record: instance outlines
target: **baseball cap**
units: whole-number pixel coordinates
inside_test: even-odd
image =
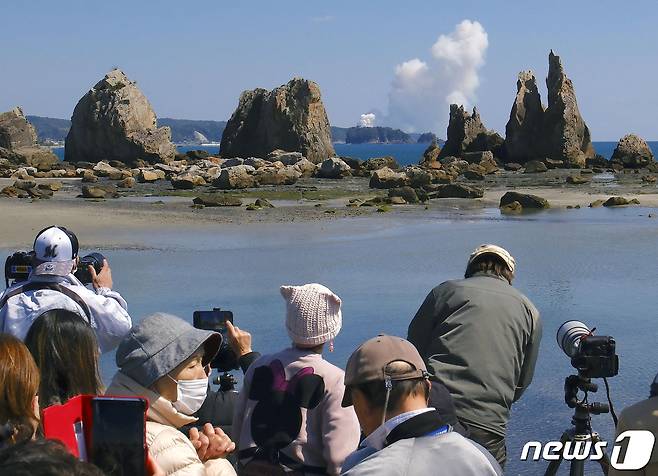
[[[477,258],[485,254],[493,254],[497,256],[503,260],[511,272],[514,273],[516,265],[515,260],[509,252],[503,248],[499,246],[492,244],[484,244],[477,247],[471,254],[469,258],[468,265],[469,265]]]
[[[33,274],[38,275],[46,275],[65,276],[71,273],[75,264],[79,247],[77,238],[74,233],[68,230],[64,227],[56,226],[51,226],[44,229],[37,235],[33,246],[34,256],[38,264],[34,267]]]
[[[346,367],[344,381],[346,389],[342,402],[344,408],[352,405],[351,394],[347,387],[374,381],[385,381],[386,377],[396,381],[427,378],[429,375],[424,361],[413,344],[400,337],[384,335],[380,335],[363,343],[349,358]],[[407,372],[393,375],[386,374],[385,369],[389,364],[398,361],[402,361],[411,365],[414,369]]]

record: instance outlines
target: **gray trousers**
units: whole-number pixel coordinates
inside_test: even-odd
[[[478,443],[482,446],[487,449],[503,468],[507,460],[506,450],[505,437],[499,435],[473,426],[468,426],[469,432],[469,438]]]

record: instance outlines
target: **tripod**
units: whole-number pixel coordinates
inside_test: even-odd
[[[566,429],[560,439],[563,449],[569,441],[571,448],[576,444],[578,448],[590,442],[589,451],[593,448],[595,444],[601,441],[599,435],[591,429],[591,416],[610,412],[608,404],[595,402],[587,403],[587,392],[597,392],[598,386],[589,379],[579,375],[570,375],[565,380],[565,401],[568,406],[575,409],[571,422],[574,427]],[[583,476],[587,455],[579,459],[574,458],[570,462],[569,476]],[[555,476],[564,458],[562,452],[558,459],[550,462],[545,472],[545,476]],[[598,461],[604,474],[607,475],[610,462],[607,453],[603,452],[603,458]],[[585,396],[582,400],[578,399],[578,390],[585,392]]]

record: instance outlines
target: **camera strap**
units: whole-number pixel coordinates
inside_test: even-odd
[[[83,311],[85,315],[88,324],[91,325],[91,312],[87,304],[79,295],[69,288],[57,283],[41,282],[35,282],[21,285],[6,293],[0,301],[0,308],[4,307],[8,300],[22,293],[41,290],[53,290],[65,295],[75,302]]]

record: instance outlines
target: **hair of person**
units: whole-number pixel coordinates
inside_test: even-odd
[[[465,273],[465,278],[470,278],[475,274],[481,272],[495,275],[505,279],[511,284],[515,274],[509,269],[503,259],[492,253],[485,253],[468,264]]]
[[[4,443],[15,443],[32,438],[39,418],[34,412],[33,401],[38,392],[39,386],[39,373],[36,363],[26,346],[16,337],[6,334],[0,334],[0,426],[2,427],[0,445]]]
[[[426,400],[429,398],[430,386],[428,380],[424,378],[411,379],[405,380],[395,380],[395,376],[412,371],[414,366],[404,361],[395,361],[388,364],[385,369],[385,373],[392,377],[392,388],[390,392],[387,409],[389,413],[398,409],[403,401],[410,396],[422,395]],[[360,390],[372,407],[383,409],[386,404],[386,388],[383,380],[376,380],[353,386],[357,389]]]
[[[16,476],[103,476],[103,472],[92,464],[79,461],[76,457],[69,453],[66,448],[61,442],[55,440],[39,439],[32,441],[26,441],[0,450],[0,474],[4,474]]]
[[[82,317],[71,311],[60,309],[45,311],[35,320],[28,333],[25,341],[41,372],[41,381],[39,392],[41,409],[56,403],[64,403],[71,397],[82,394],[102,394],[102,382],[98,366],[99,350],[94,331]]]

